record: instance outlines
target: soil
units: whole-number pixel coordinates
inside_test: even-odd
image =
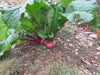
[[[16,48],[12,50],[7,51],[5,55],[0,59],[0,63],[8,59],[15,59],[13,64],[10,65],[10,71],[12,75],[48,75],[48,71],[47,66],[58,64],[60,64],[62,62],[67,65],[67,66],[71,68],[75,67],[75,64],[77,64],[78,68],[78,75],[96,75],[96,73],[98,73],[100,74],[100,41],[100,37],[99,35],[97,36],[97,33],[100,32],[100,29],[95,30],[91,30],[90,23],[86,23],[79,26],[77,25],[75,25],[69,22],[66,22],[64,28],[58,32],[54,40],[56,42],[56,46],[54,48],[50,49],[46,48],[45,46],[41,44],[31,45],[24,45]],[[13,6],[13,2],[11,5],[11,6],[9,5],[9,1],[11,0],[7,0],[8,2],[4,2],[4,3],[8,3],[8,8]],[[87,30],[82,29],[83,27],[87,28]],[[1,4],[1,6],[3,2],[2,0]],[[14,4],[14,7],[16,5],[18,4]],[[96,37],[95,37],[91,35],[95,35]],[[13,0],[12,0],[12,1],[17,2]],[[20,1],[19,4],[17,5],[20,5]],[[5,7],[3,6],[4,7],[0,7],[1,8]],[[24,3],[23,1],[22,4]],[[18,65],[13,65],[16,64]],[[4,73],[6,72],[5,70]],[[0,71],[1,73],[1,69]]]

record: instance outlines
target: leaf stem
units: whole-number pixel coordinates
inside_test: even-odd
[[[26,41],[33,41],[35,40],[29,39],[19,39],[17,40]]]
[[[20,44],[16,46],[16,48],[22,45],[30,45],[39,43],[39,41],[32,41],[30,42],[25,42]]]
[[[35,20],[40,30],[41,30],[41,27],[37,19],[32,11],[27,7],[27,8],[30,12]]]

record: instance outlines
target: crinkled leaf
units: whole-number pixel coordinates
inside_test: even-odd
[[[94,13],[96,13],[98,8],[98,6],[95,0],[91,1],[83,0],[75,0],[77,1],[72,1],[69,6],[71,7],[67,10],[66,14],[62,14],[65,16],[66,16],[67,19],[71,21],[72,21],[77,18],[75,17],[77,13],[79,16],[78,17],[86,22],[89,22],[93,20],[94,21],[94,25],[98,25],[96,24],[97,22],[96,23],[97,19],[95,19],[95,17]]]
[[[70,13],[67,15],[67,19],[71,21],[73,21],[76,17],[75,18],[76,14],[79,14],[81,19],[83,19],[83,20],[88,22],[94,19],[94,15],[90,13],[82,11],[77,11],[75,12]]]
[[[93,20],[94,18],[93,12],[97,12],[98,6],[96,2],[92,1],[81,0],[77,0],[72,2],[71,2],[69,6],[70,6],[70,7],[66,14],[68,14],[66,16],[68,20],[73,21],[75,19],[75,15],[78,14],[79,14],[81,19],[83,19],[83,20],[88,22],[89,21]]]
[[[51,34],[53,34],[54,35],[57,30],[63,27],[66,20],[66,19],[61,13],[64,11],[62,5],[58,3],[54,4],[48,3],[43,0],[38,0],[40,1],[34,0],[33,4],[27,4],[26,9],[27,14],[28,12],[28,17],[26,18],[27,17],[22,17],[26,20],[21,20],[21,22],[26,24],[32,28],[36,29],[34,30],[37,31],[39,36],[43,38],[43,37],[46,38],[51,38]],[[40,25],[41,29],[42,30],[38,30],[40,29],[38,25]],[[29,24],[27,23],[32,22]],[[37,22],[38,20],[38,24]],[[25,22],[26,21],[28,22]],[[40,32],[41,31],[43,32]]]
[[[0,9],[1,14],[2,12],[2,17],[5,24],[7,24],[7,25],[12,27],[14,29],[18,29],[18,28],[20,25],[20,21],[19,21],[21,13],[25,11],[25,6],[17,6],[19,7],[15,7],[7,9]]]
[[[35,1],[34,2],[32,5],[27,4],[26,8],[26,12],[30,15],[31,19],[33,19],[33,21],[34,19],[33,24],[37,24],[34,18],[33,15],[33,13],[35,17],[40,24],[42,28],[43,27],[44,29],[44,25],[46,25],[48,21],[47,22],[47,17],[46,16],[48,11],[46,11],[50,8],[49,7],[45,2],[41,0],[41,2]]]
[[[75,10],[73,11],[80,11],[91,12],[94,13],[92,12],[97,11],[98,7],[97,3],[94,1],[81,0],[75,0],[77,1],[72,1],[69,6]]]
[[[30,31],[35,31],[36,29],[35,25],[36,26],[37,25],[32,24],[33,20],[30,18],[26,16],[25,16],[24,12],[21,16],[20,22],[21,20],[21,24],[20,28],[22,29],[26,29]]]
[[[47,15],[48,21],[49,26],[50,26],[53,20],[54,14],[54,9],[50,9]]]
[[[51,11],[52,16],[51,14],[51,18],[49,15],[48,20],[51,19],[52,20],[50,25],[50,29],[49,27],[51,34],[53,32],[55,35],[55,32],[63,27],[65,22],[67,19],[65,18],[66,17],[61,14],[63,11],[63,9],[61,5],[57,4],[53,4],[51,9],[53,9],[53,14]],[[63,19],[63,20],[62,21],[62,19]]]
[[[47,18],[48,11],[50,8],[46,3],[45,1],[41,0],[40,1],[35,1],[33,3],[31,6],[30,4],[27,4],[27,6],[26,6],[26,11],[28,14],[29,15],[29,18],[26,18],[26,20],[27,22],[26,22],[26,25],[30,26],[34,31],[37,31],[38,34],[39,35],[41,36],[42,35],[43,37],[47,37],[47,31],[46,31],[48,29],[48,17]],[[39,27],[41,27],[41,28],[43,32],[40,33],[39,31]],[[24,23],[22,19],[21,22]],[[37,21],[38,21],[39,24],[37,24]],[[44,35],[44,32],[45,32],[45,35]],[[24,16],[23,18],[25,18]],[[30,24],[28,24],[30,22]],[[43,33],[43,34],[40,34]],[[36,21],[36,20],[38,20]],[[40,26],[39,26],[40,25]]]

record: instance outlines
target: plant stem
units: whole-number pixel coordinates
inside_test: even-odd
[[[15,47],[20,47],[22,45],[30,45],[40,43],[37,41],[32,41],[30,42],[25,42],[18,45]]]
[[[35,20],[40,30],[41,30],[41,27],[37,19],[32,11],[27,7],[27,8],[30,12]]]
[[[19,39],[17,40],[26,41],[33,41],[35,40],[29,39]]]

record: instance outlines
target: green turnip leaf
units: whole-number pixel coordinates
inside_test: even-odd
[[[74,20],[76,17],[75,18],[76,14],[79,14],[80,19],[82,19],[87,22],[89,22],[94,19],[94,15],[90,13],[82,11],[77,11],[70,13],[67,15],[67,19],[71,21],[75,21]]]
[[[1,41],[0,44],[0,55],[1,57],[4,53],[5,52],[10,48],[12,47],[10,46],[14,44],[14,42],[16,42],[19,37],[19,35],[18,34],[14,34],[15,32],[15,30],[13,29],[9,29],[7,33],[8,33],[8,37],[5,41]]]
[[[0,51],[1,51],[5,48],[6,44],[6,41],[1,41],[0,44]]]
[[[14,29],[18,29],[18,28],[20,25],[20,21],[19,21],[21,13],[25,11],[25,6],[17,6],[19,7],[15,7],[7,9],[0,9],[1,14],[2,12],[2,17],[5,24],[7,24],[7,26],[10,26]]]
[[[74,0],[60,0],[62,5],[67,8],[67,6]]]
[[[94,21],[92,22],[93,24],[91,25],[95,25],[91,27],[97,27],[98,25],[96,16],[97,14],[96,15],[93,13],[97,13],[98,6],[95,0],[91,1],[83,0],[74,0],[76,1],[72,1],[69,5],[71,7],[67,10],[66,14],[62,14],[65,16],[66,16],[67,19],[71,21],[75,20],[76,18],[76,15],[80,15],[77,17],[78,18],[81,20],[81,19],[86,22]]]
[[[100,28],[100,25],[97,23],[99,23],[97,15],[97,12],[92,13],[94,14],[94,19],[92,21],[92,29]]]
[[[0,42],[2,40],[6,40],[8,36],[7,37],[7,32],[10,27],[5,25],[1,17],[1,14],[0,16],[0,36],[1,34],[0,38]]]

